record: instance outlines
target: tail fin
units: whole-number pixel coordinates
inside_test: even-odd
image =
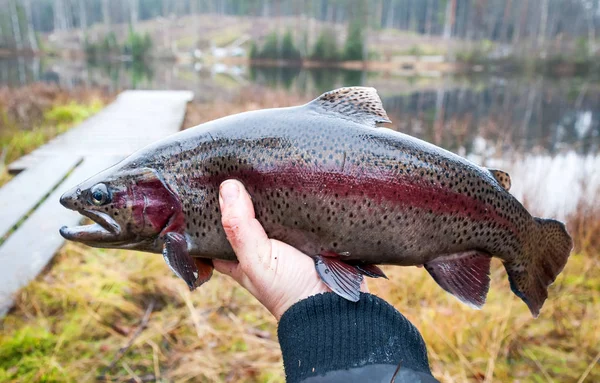
[[[527,304],[533,316],[537,317],[548,295],[547,289],[549,285],[553,283],[557,276],[564,268],[573,246],[572,240],[563,223],[550,219],[534,218],[537,224],[538,234],[533,234],[532,239],[525,247],[525,252],[521,258],[505,262],[505,266],[509,279],[512,291]]]

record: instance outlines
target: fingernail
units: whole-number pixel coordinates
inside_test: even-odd
[[[226,181],[221,184],[220,191],[220,195],[222,199],[225,204],[230,204],[234,202],[238,198],[239,192],[239,188],[237,182],[233,181]]]

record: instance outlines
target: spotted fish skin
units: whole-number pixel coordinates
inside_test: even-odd
[[[200,256],[208,254],[225,259],[235,259],[222,230],[218,205],[218,187],[225,179],[236,178],[244,184],[252,197],[257,217],[271,237],[284,241],[309,254],[330,251],[349,253],[346,259],[400,265],[422,265],[435,256],[477,248],[507,260],[515,259],[522,250],[534,221],[518,201],[502,188],[488,172],[453,154],[409,136],[382,128],[368,128],[352,122],[319,117],[307,118],[299,108],[236,116],[204,125],[207,134],[195,137],[193,129],[172,148],[182,152],[167,163],[155,163],[148,166],[159,168],[182,201],[191,253]]]
[[[283,241],[310,255],[329,253],[339,254],[343,262],[368,264],[421,265],[458,254],[469,254],[473,251],[483,258],[495,255],[505,263],[514,292],[523,298],[536,316],[547,295],[546,288],[563,268],[573,244],[561,223],[535,218],[505,189],[511,182],[506,173],[480,167],[459,156],[413,137],[385,128],[376,127],[376,123],[389,121],[374,90],[362,88],[346,88],[326,94],[304,106],[247,112],[206,123],[179,133],[140,151],[108,171],[113,183],[118,182],[118,174],[141,168],[153,170],[180,204],[180,209],[170,217],[159,235],[127,247],[162,253],[164,231],[175,231],[183,234],[190,256],[234,260],[235,256],[221,225],[217,191],[221,182],[233,178],[242,182],[251,196],[257,217],[270,237]],[[88,185],[107,179],[106,173],[91,180]],[[553,233],[556,244],[547,244],[549,231]],[[450,291],[452,284],[439,284],[459,297],[460,292]],[[443,267],[460,267],[449,260]],[[486,286],[479,293],[485,301]]]

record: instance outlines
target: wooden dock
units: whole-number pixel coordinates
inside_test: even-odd
[[[187,91],[125,91],[111,104],[94,116],[26,156],[9,165],[9,171],[19,174],[0,190],[0,239],[5,238],[0,247],[0,318],[12,307],[14,294],[39,274],[64,242],[58,231],[62,225],[75,225],[83,218],[78,214],[59,205],[59,197],[69,188],[113,164],[140,148],[180,130],[185,114],[186,105],[194,95]]]

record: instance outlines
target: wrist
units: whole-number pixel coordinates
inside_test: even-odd
[[[281,296],[278,301],[266,307],[270,307],[269,310],[274,316],[279,323],[282,317],[291,307],[300,302],[314,296],[325,293],[332,292],[329,288],[319,281],[311,288],[306,290],[299,294],[294,294],[293,296],[287,295]]]
[[[310,297],[294,304],[283,314],[279,323],[278,334],[284,361],[284,365],[289,382],[296,382],[313,375],[321,375],[333,370],[345,370],[372,364],[397,366],[401,362],[403,367],[421,373],[430,374],[425,345],[420,333],[404,316],[383,300],[373,295],[362,293],[359,302],[350,302],[331,292]]]

